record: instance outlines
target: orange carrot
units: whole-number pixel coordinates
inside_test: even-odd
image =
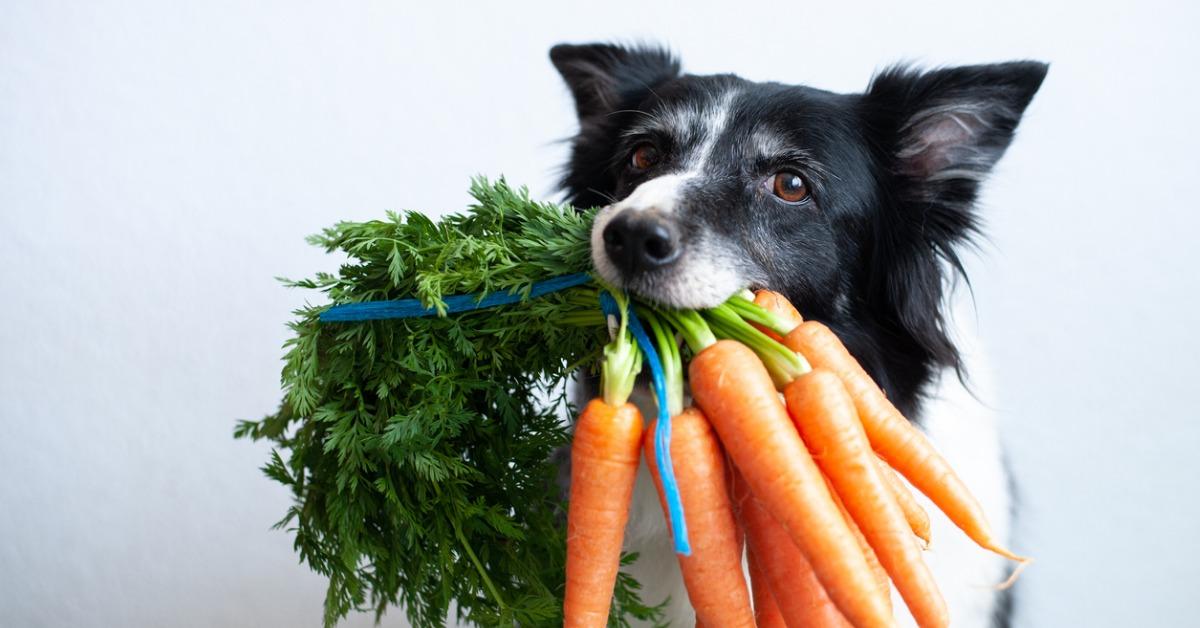
[[[850,628],[850,624],[830,598],[804,554],[796,545],[787,531],[751,492],[742,476],[737,474],[733,483],[737,513],[747,536],[748,550],[759,562],[769,594],[787,626],[817,626],[835,628]]]
[[[761,289],[754,292],[754,303],[785,320],[789,322],[793,328],[801,324],[805,321],[799,312],[785,296],[769,290]],[[755,324],[759,329],[776,340],[781,340],[780,335],[759,325]]]
[[[760,565],[757,556],[751,551],[747,550],[748,573],[750,577],[756,627],[761,628],[786,628],[786,623],[772,593],[765,573]]]
[[[701,350],[689,365],[692,392],[697,404],[703,409],[753,493],[787,531],[790,538],[810,562],[820,582],[843,615],[859,628],[893,625],[885,594],[870,574],[870,568],[822,478],[821,473],[801,441],[777,393],[772,378],[754,352],[742,344],[723,339]]]
[[[896,472],[881,459],[876,458],[884,478],[888,483],[894,497],[901,508],[910,527],[914,534],[923,541],[927,548],[931,540],[931,523],[928,515],[915,498],[908,487]]]
[[[847,509],[827,476],[824,478],[837,506],[865,556],[872,572],[881,589],[890,593],[890,580],[888,575],[865,536]],[[888,600],[889,611],[891,608],[890,594]]]
[[[767,289],[759,289],[754,292],[754,302],[765,309],[776,313],[795,322],[797,326],[802,323],[804,319],[796,307],[784,296],[780,293]]]
[[[994,537],[980,505],[951,467],[919,430],[903,417],[830,329],[816,321],[806,321],[785,337],[785,345],[805,356],[813,367],[830,371],[839,377],[850,394],[869,441],[875,452],[941,509],[952,521],[980,546],[1011,559],[1023,562],[1029,561],[1002,547]]]
[[[614,408],[598,398],[590,401],[576,423],[571,452],[571,479],[567,526],[566,588],[564,603],[564,626],[601,628],[606,626],[616,577],[618,572],[625,527],[638,466],[644,422],[637,407],[629,402]]]
[[[678,556],[684,583],[699,623],[715,627],[754,627],[754,616],[742,568],[740,537],[729,496],[724,455],[706,417],[696,408],[687,408],[672,419],[670,449],[684,510],[692,553]],[[653,437],[656,425],[653,421],[645,434],[644,453],[659,493],[665,514],[667,509],[658,472]]]
[[[907,522],[878,466],[849,394],[837,376],[820,368],[796,379],[785,391],[787,406],[804,441],[814,454],[814,458],[836,490],[847,510],[859,526],[877,557],[891,578],[919,625],[925,628],[939,628],[949,625],[948,612],[943,598],[920,553]]]

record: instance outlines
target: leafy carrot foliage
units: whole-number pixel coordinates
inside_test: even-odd
[[[596,287],[585,286],[497,308],[432,317],[348,323],[320,322],[319,316],[329,305],[414,297],[444,313],[446,295],[504,291],[526,295],[535,281],[590,270],[588,239],[592,212],[532,201],[526,190],[477,178],[470,189],[475,202],[466,212],[435,221],[417,212],[389,213],[386,220],[336,224],[310,242],[349,258],[337,271],[285,284],[313,292],[320,304],[296,310],[282,370],[283,400],[277,412],[257,421],[240,421],[234,436],[270,441],[274,447],[263,472],[289,489],[295,501],[277,526],[292,531],[301,560],[328,579],[324,622],[330,627],[352,610],[373,609],[380,617],[392,606],[400,606],[415,626],[442,626],[452,612],[461,620],[483,625],[560,625],[565,558],[565,508],[552,455],[570,439],[561,417],[572,412],[563,386],[580,365],[594,365],[607,338],[597,315]],[[656,619],[660,608],[641,603],[637,582],[625,575],[614,597],[614,621],[630,616]]]

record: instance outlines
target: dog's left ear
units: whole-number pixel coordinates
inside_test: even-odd
[[[878,139],[889,151],[894,173],[906,179],[904,187],[913,200],[961,205],[973,201],[978,184],[989,172],[1008,147],[1023,113],[1044,80],[1049,66],[1041,62],[1021,61],[1006,63],[948,68],[925,72],[899,67],[884,71],[874,79],[864,98],[869,123],[884,136]]]
[[[615,186],[614,170],[606,166],[612,158],[623,116],[613,115],[622,112],[627,116],[658,87],[680,75],[680,62],[666,49],[654,46],[625,46],[599,43],[580,45],[559,44],[550,50],[550,60],[562,76],[574,99],[579,121],[579,133],[572,139],[572,155],[561,182],[570,202],[581,207],[604,205],[611,200],[608,194]]]
[[[633,47],[611,44],[597,43],[580,45],[560,44],[553,47],[549,54],[552,63],[559,72],[573,95],[578,115],[581,121],[632,106],[656,87],[680,74],[680,62],[665,48],[646,45]]]
[[[1048,68],[1045,63],[1022,61],[1006,63],[948,68],[924,72],[898,66],[878,74],[863,97],[861,110],[874,146],[884,153],[878,156],[887,167],[888,193],[894,195],[893,211],[881,216],[874,234],[872,259],[888,260],[888,266],[877,268],[871,282],[871,299],[884,323],[899,335],[903,335],[934,364],[959,368],[959,354],[946,333],[941,312],[946,265],[962,270],[956,246],[970,238],[979,228],[974,205],[980,185],[1010,144],[1023,113],[1045,78]]]

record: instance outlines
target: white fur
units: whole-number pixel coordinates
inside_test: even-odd
[[[643,211],[653,209],[662,214],[669,215],[674,211],[681,195],[681,191],[686,182],[694,176],[690,173],[670,173],[648,180],[639,185],[629,196],[611,206],[614,215],[623,211]]]
[[[704,138],[700,146],[690,153],[687,160],[689,174],[697,174],[703,171],[709,160],[716,142],[721,135],[727,123],[732,103],[738,92],[734,89],[724,93],[714,106],[706,109],[698,119],[688,121],[689,126],[702,126]]]
[[[656,290],[654,294],[662,303],[679,308],[701,309],[716,306],[751,282],[739,271],[736,263],[716,246],[709,243],[702,237],[691,244],[677,263],[678,267],[672,275],[670,281]]]
[[[611,284],[619,286],[619,272],[604,250],[603,232],[615,214],[611,204],[598,211],[594,219],[590,237],[590,247],[593,266],[599,275]]]
[[[964,389],[952,372],[944,374],[921,415],[928,435],[980,501],[998,539],[1008,542],[1010,497],[1002,465],[1000,445],[994,413]],[[932,545],[925,557],[945,596],[955,628],[990,628],[997,594],[990,587],[1004,580],[1013,565],[973,544],[931,504],[918,494],[932,521]],[[641,558],[629,571],[644,585],[643,600],[654,604],[669,596],[668,618],[672,626],[693,626],[695,619],[686,597],[663,514],[653,485],[643,465],[639,475],[626,534],[626,550],[640,552]],[[958,339],[968,366],[973,390],[984,400],[988,399],[990,379],[973,333],[965,333]],[[916,626],[901,600],[893,591],[893,605],[900,626]],[[648,390],[636,390],[634,400],[649,417],[656,407]]]

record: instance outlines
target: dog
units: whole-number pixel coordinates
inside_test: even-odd
[[[1009,540],[1011,487],[993,417],[963,384],[975,352],[969,338],[955,337],[948,298],[956,279],[965,276],[960,253],[981,230],[974,204],[980,186],[1010,144],[1023,113],[1047,75],[1047,64],[1027,61],[922,70],[900,64],[876,74],[863,93],[840,94],[805,86],[752,82],[731,74],[703,76],[683,74],[676,55],[652,45],[565,44],[551,48],[550,58],[572,95],[580,124],[561,183],[568,201],[578,207],[600,206],[590,239],[595,270],[608,283],[662,307],[711,308],[743,288],[768,288],[787,296],[806,317],[831,327],[899,409],[931,437],[980,500],[1000,540]],[[946,597],[953,625],[963,627],[1008,626],[1014,598],[991,587],[1005,578],[1012,565],[974,545],[926,501],[933,523],[933,545],[926,558]],[[654,604],[670,596],[666,617],[674,626],[694,623],[655,490],[644,468],[638,480],[626,535],[626,548],[641,555],[629,570],[643,585],[643,600]],[[912,623],[898,598],[893,604],[901,623]],[[647,411],[654,405],[644,390],[635,395]]]

